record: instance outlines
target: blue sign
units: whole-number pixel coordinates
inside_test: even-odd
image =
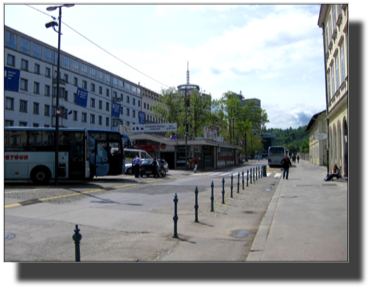
[[[139,124],[145,124],[146,116],[146,114],[144,112],[140,111],[139,112]]]
[[[19,90],[20,70],[18,70],[10,68],[5,67],[4,82],[4,89],[7,90],[18,92]]]
[[[121,105],[117,103],[113,103],[112,108],[112,116],[119,118],[120,116],[120,111]]]
[[[76,104],[80,106],[87,107],[87,100],[88,92],[85,90],[83,90],[79,88],[77,89]]]

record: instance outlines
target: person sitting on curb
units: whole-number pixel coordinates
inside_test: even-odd
[[[330,181],[331,180],[335,177],[338,179],[341,177],[340,173],[340,169],[338,168],[336,164],[335,164],[333,168],[333,173],[331,174],[327,174],[327,175],[324,180],[326,181]]]

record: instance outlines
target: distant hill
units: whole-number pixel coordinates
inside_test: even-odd
[[[265,133],[269,133],[277,135],[278,139],[277,142],[281,145],[285,146],[289,151],[290,155],[293,153],[304,152],[309,153],[309,133],[305,131],[307,126],[304,126],[297,129],[290,128],[286,129],[282,129],[274,128],[266,129]]]

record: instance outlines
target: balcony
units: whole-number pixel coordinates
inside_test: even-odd
[[[65,80],[60,78],[60,80],[59,84],[62,85],[66,85],[67,84]],[[53,78],[53,85],[57,85],[57,78]]]
[[[113,97],[112,100],[114,102],[121,102],[122,99],[118,97]]]

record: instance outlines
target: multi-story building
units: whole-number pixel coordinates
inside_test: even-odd
[[[129,125],[138,123],[142,104],[141,97],[141,87],[128,80],[113,74],[93,64],[61,51],[60,65],[59,106],[61,112],[59,122],[59,127],[82,127],[95,129],[118,130],[119,125]],[[58,52],[56,48],[17,31],[5,25],[5,45],[4,49],[5,61],[5,85],[4,89],[5,109],[5,126],[55,127],[55,123],[57,84],[57,66]]]
[[[341,168],[342,175],[348,177],[348,4],[323,4],[320,9],[318,25],[323,31],[324,54],[325,74],[326,96],[326,116],[328,140],[328,163],[330,173],[335,163]]]
[[[326,155],[327,147],[327,141],[326,137],[327,131],[327,126],[325,118],[326,116],[326,111],[322,111],[312,116],[305,130],[309,133],[309,162],[321,166],[327,165],[327,153]]]

